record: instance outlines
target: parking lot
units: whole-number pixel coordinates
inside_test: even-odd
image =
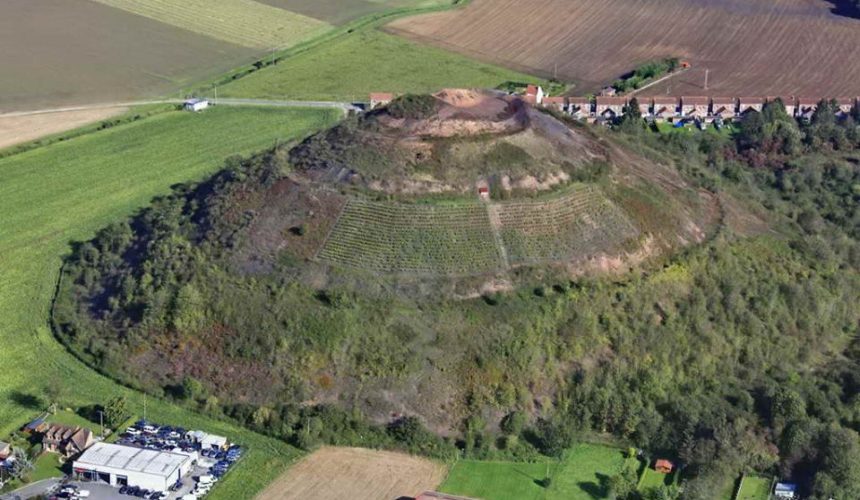
[[[171,486],[169,491],[161,493],[132,486],[110,487],[114,498],[134,497],[155,500],[191,498],[202,499],[241,457],[243,452],[242,448],[236,445],[230,445],[224,437],[212,435],[201,431],[189,431],[181,427],[165,426],[141,420],[125,430],[114,444],[163,452],[193,454],[195,461],[192,469]]]

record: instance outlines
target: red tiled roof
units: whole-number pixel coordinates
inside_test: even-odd
[[[529,84],[526,88],[526,95],[536,95],[538,92],[538,88],[537,86],[533,84]]]
[[[370,93],[370,99],[374,101],[384,101],[388,100],[389,101],[394,99],[394,94],[385,92],[377,92],[373,93]]]
[[[763,97],[742,97],[740,98],[739,99],[740,103],[745,104],[763,104],[765,100]]]
[[[655,105],[677,105],[678,101],[677,97],[654,97],[654,101]]]
[[[732,97],[713,97],[711,102],[715,105],[721,105],[734,104],[736,101],[736,99]]]
[[[566,100],[566,97],[560,96],[556,96],[554,97],[544,97],[543,101],[544,103],[557,104],[565,104]]]
[[[628,102],[626,97],[617,97],[601,96],[597,96],[596,101],[597,105],[624,105]]]
[[[681,99],[682,105],[705,106],[709,104],[710,100],[708,97],[700,96],[682,96]]]

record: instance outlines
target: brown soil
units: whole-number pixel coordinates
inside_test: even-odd
[[[444,479],[446,472],[445,466],[426,459],[398,453],[357,448],[345,448],[325,447],[308,456],[293,466],[258,496],[256,500],[338,500],[348,498],[352,500],[394,500],[405,497],[413,497],[424,491],[435,489]]]
[[[60,112],[20,116],[6,116],[0,115],[0,149],[76,128],[124,113],[127,108],[109,108],[105,109]]]
[[[558,77],[579,84],[578,94],[594,90],[649,60],[676,56],[690,61],[693,69],[666,82],[648,89],[645,94],[699,95],[704,92],[704,68],[710,69],[708,93],[715,95],[775,95],[852,96],[860,92],[855,76],[860,73],[860,20],[833,15],[833,3],[823,0],[583,0],[474,0],[467,8],[398,20],[387,27],[389,31],[492,62],[547,76],[557,72]]]

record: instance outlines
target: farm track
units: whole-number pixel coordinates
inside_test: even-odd
[[[709,95],[756,95],[851,96],[860,93],[856,75],[860,74],[860,21],[830,14],[827,2],[798,0],[704,2],[700,0],[665,0],[658,2],[644,2],[637,0],[538,0],[534,2],[519,2],[515,0],[475,0],[464,9],[397,20],[386,27],[388,31],[494,62],[507,61],[507,66],[536,68],[544,75],[552,75],[557,67],[558,77],[580,84],[579,93],[590,91],[617,78],[643,62],[664,57],[679,57],[691,61],[693,69],[646,90],[645,95],[673,94],[686,95],[704,93],[704,68],[710,69]]]
[[[31,116],[45,114],[62,113],[120,108],[128,108],[138,106],[165,104],[182,104],[183,100],[177,99],[162,99],[160,100],[150,100],[106,103],[76,106],[72,106],[23,111],[0,113],[0,118],[7,118]],[[347,102],[325,101],[275,100],[263,99],[218,98],[216,105],[231,106],[282,107],[291,108],[329,108],[342,109],[346,111],[359,109],[352,104]]]

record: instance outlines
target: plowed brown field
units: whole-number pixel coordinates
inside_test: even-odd
[[[551,77],[556,71],[559,78],[579,83],[578,93],[594,90],[646,61],[663,57],[678,57],[691,61],[694,68],[660,85],[648,89],[645,94],[703,94],[705,68],[710,69],[709,95],[758,95],[852,96],[860,93],[860,20],[833,15],[831,2],[819,0],[474,0],[467,8],[394,21],[386,30],[493,62]]]
[[[292,467],[258,496],[256,500],[336,500],[348,498],[352,500],[395,500],[399,498],[416,496],[423,491],[435,489],[444,479],[446,467],[426,459],[398,453],[356,448],[324,447],[303,459]]]

